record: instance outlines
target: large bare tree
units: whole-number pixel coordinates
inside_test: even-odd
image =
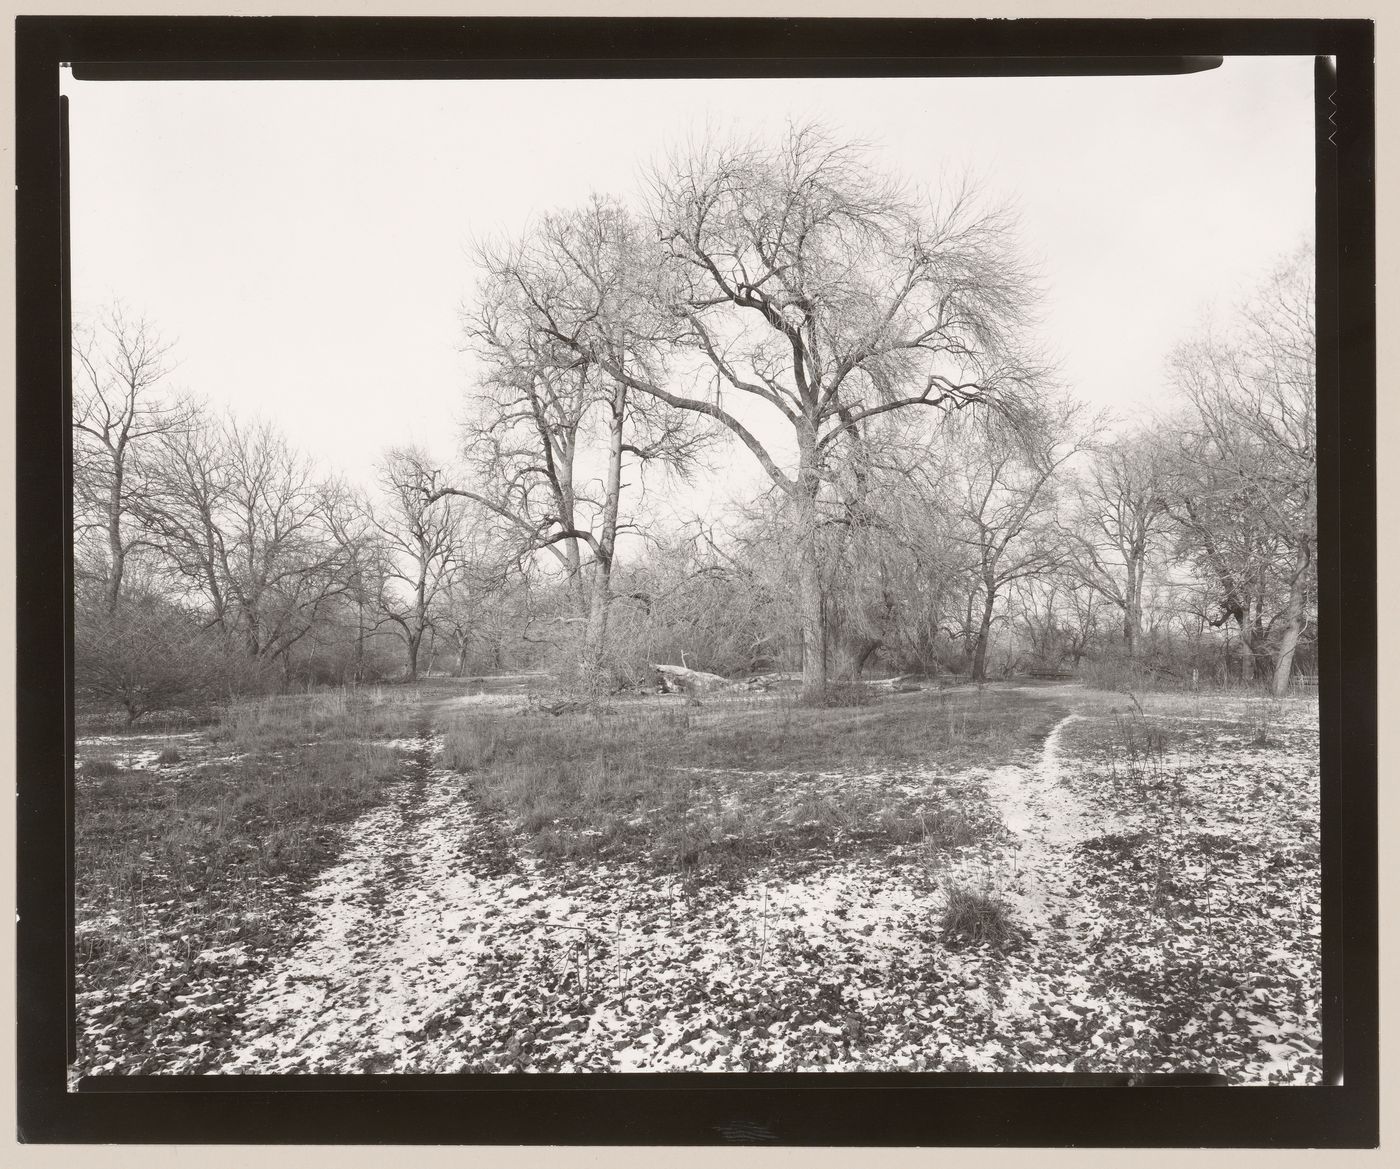
[[[899,179],[881,172],[867,147],[837,140],[820,126],[799,125],[775,142],[708,143],[670,158],[653,174],[648,211],[652,231],[637,234],[611,285],[595,272],[584,273],[595,288],[610,288],[580,312],[542,297],[532,298],[535,328],[636,393],[718,422],[745,446],[787,500],[800,544],[799,601],[804,643],[804,691],[824,693],[832,659],[823,575],[823,527],[832,514],[845,516],[847,501],[833,487],[838,470],[857,463],[874,420],[898,410],[944,411],[982,402],[1010,411],[1035,384],[1039,373],[1025,357],[1024,332],[1035,286],[1012,246],[1012,220],[1004,211],[982,211],[966,186],[931,197],[909,192]]]
[[[650,368],[656,357],[656,342],[617,327],[609,336],[609,369],[574,341],[579,331],[599,328],[602,321],[631,322],[650,307],[639,266],[643,253],[640,224],[616,202],[597,197],[579,211],[548,216],[520,240],[480,250],[478,259],[485,272],[477,310],[466,319],[469,344],[484,368],[481,410],[468,430],[466,453],[476,487],[450,483],[434,489],[432,499],[456,494],[479,502],[520,537],[522,554],[548,550],[557,561],[576,600],[583,632],[580,668],[590,677],[599,671],[607,637],[618,537],[631,524],[622,497],[630,485],[628,475],[655,463],[685,475],[706,442],[691,418],[650,397],[633,392],[630,371]]]

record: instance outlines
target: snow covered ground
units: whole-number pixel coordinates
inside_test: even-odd
[[[406,776],[348,830],[338,860],[304,890],[286,890],[301,914],[294,941],[272,952],[250,954],[237,945],[191,957],[166,954],[123,991],[135,1001],[179,975],[181,992],[134,1033],[112,1021],[111,990],[87,991],[94,1054],[85,1070],[237,1073],[701,1070],[1214,1071],[1238,1082],[1315,1082],[1319,1079],[1316,706],[1298,703],[1272,715],[1274,742],[1259,745],[1176,711],[1170,749],[1133,759],[1119,746],[1123,717],[1081,700],[1022,761],[963,777],[983,787],[1005,828],[968,847],[935,853],[919,842],[803,863],[760,865],[733,882],[693,882],[628,863],[538,863],[473,790],[479,780],[430,765],[441,742],[430,735],[392,743],[406,756]],[[940,926],[947,889],[978,887],[1008,904],[1020,940],[1004,950],[955,944]],[[906,792],[947,777],[902,773],[897,776],[818,776],[811,782],[901,785]]]

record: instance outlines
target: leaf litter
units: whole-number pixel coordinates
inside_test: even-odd
[[[476,778],[427,765],[440,739],[396,740],[413,772],[343,833],[337,860],[309,882],[267,882],[258,904],[275,923],[259,947],[237,941],[192,952],[181,944],[181,899],[169,896],[144,907],[155,924],[133,979],[119,986],[79,987],[82,1073],[781,1071],[1215,1071],[1235,1083],[1317,1083],[1321,1077],[1317,707],[1297,702],[1274,714],[1269,736],[1252,732],[1248,711],[1227,717],[1155,712],[1132,724],[1088,701],[1054,725],[1037,758],[956,777],[988,800],[1004,826],[966,845],[933,851],[918,842],[812,858],[769,857],[730,881],[703,881],[607,859],[544,865],[475,795]],[[977,888],[1009,909],[1015,937],[1005,946],[958,944],[941,925],[950,889]],[[875,776],[801,775],[798,789],[857,781],[913,798],[949,777],[904,772]],[[111,924],[80,910],[79,930],[98,935]]]

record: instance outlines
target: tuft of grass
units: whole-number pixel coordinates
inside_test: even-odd
[[[1280,703],[1272,698],[1251,704],[1249,714],[1249,723],[1252,734],[1250,741],[1252,746],[1265,747],[1277,744],[1277,737],[1272,733],[1279,721]]]
[[[81,766],[81,774],[90,778],[110,778],[121,774],[121,769],[115,761],[109,758],[101,757],[86,759]]]
[[[157,765],[171,765],[181,763],[182,757],[178,749],[173,746],[166,746],[159,754],[156,759]]]
[[[995,949],[1002,949],[1017,936],[1009,908],[1004,901],[983,891],[951,884],[947,889],[947,904],[941,919],[941,926],[947,940],[955,944],[974,945],[987,945]]]

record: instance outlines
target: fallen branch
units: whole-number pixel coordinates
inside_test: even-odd
[[[715,674],[690,669],[686,667],[666,664],[653,664],[652,668],[657,672],[660,691],[664,693],[696,694],[731,688],[733,684],[727,679]]]

